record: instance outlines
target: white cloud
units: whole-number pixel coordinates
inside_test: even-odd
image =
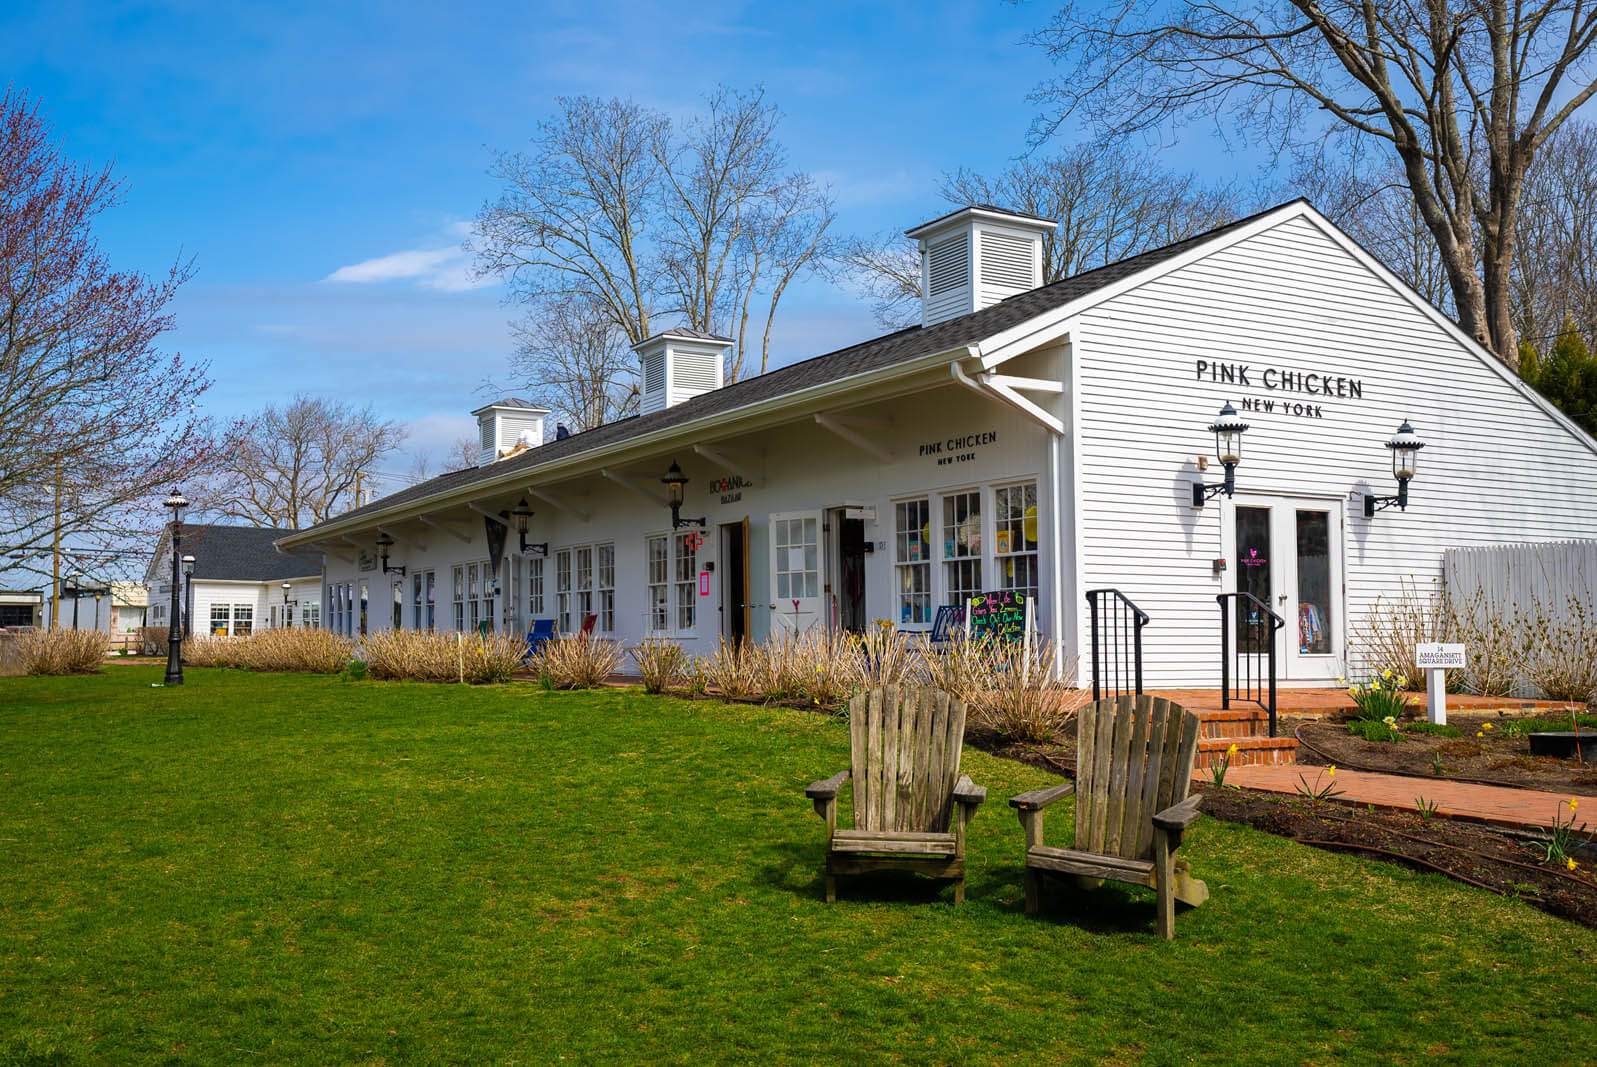
[[[324,282],[347,284],[373,284],[408,282],[421,287],[447,292],[460,292],[495,284],[493,278],[475,278],[470,254],[458,242],[470,233],[470,223],[455,221],[445,226],[442,232],[457,242],[438,247],[421,247],[392,253],[340,267],[325,277]]]

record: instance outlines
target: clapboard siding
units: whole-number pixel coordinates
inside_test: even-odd
[[[1073,345],[1080,405],[1074,433],[1082,510],[1080,554],[1084,587],[1117,586],[1153,616],[1146,636],[1149,685],[1217,684],[1219,611],[1213,597],[1236,587],[1233,571],[1212,575],[1232,508],[1215,500],[1199,512],[1188,505],[1192,480],[1220,481],[1207,426],[1223,402],[1251,398],[1320,404],[1321,420],[1248,411],[1238,490],[1337,499],[1343,522],[1346,625],[1409,579],[1426,589],[1441,576],[1445,548],[1597,537],[1597,456],[1588,440],[1566,428],[1308,219],[1298,215],[1108,300],[1082,314]],[[1359,492],[1395,493],[1385,441],[1406,417],[1426,442],[1407,513],[1391,509],[1365,521]],[[1362,379],[1363,399],[1338,399],[1264,390],[1257,377],[1267,366]],[[1196,360],[1250,365],[1255,387],[1196,380]],[[1210,470],[1198,472],[1197,457],[1210,456]]]

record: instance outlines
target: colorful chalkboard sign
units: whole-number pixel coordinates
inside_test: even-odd
[[[969,633],[973,637],[988,636],[1014,642],[1022,642],[1026,633],[1028,621],[1028,599],[1026,593],[1010,590],[983,593],[969,600],[967,616]]]

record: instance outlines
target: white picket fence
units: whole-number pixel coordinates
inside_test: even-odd
[[[1480,595],[1505,615],[1517,609],[1528,613],[1534,609],[1562,616],[1570,610],[1571,596],[1589,606],[1597,606],[1597,540],[1447,549],[1444,554],[1444,572],[1447,589],[1455,605],[1467,604]]]

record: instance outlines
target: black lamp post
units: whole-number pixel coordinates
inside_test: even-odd
[[[394,539],[385,532],[380,532],[376,544],[379,550],[382,569],[382,574],[396,573],[403,577],[407,571],[405,566],[389,567],[389,550],[395,543]]]
[[[285,628],[292,628],[292,625],[289,606],[289,596],[291,589],[291,582],[285,581],[281,586],[283,593],[283,616]]]
[[[1192,483],[1192,507],[1201,508],[1210,497],[1223,493],[1229,498],[1235,493],[1235,468],[1240,463],[1242,436],[1250,426],[1241,419],[1233,406],[1228,401],[1208,429],[1216,438],[1216,457],[1224,468],[1224,482],[1215,484]]]
[[[169,629],[169,648],[165,679],[166,685],[182,685],[184,681],[182,672],[181,649],[183,634],[179,613],[180,609],[179,572],[182,522],[182,511],[189,503],[175,487],[163,505],[172,510],[171,535],[172,568],[171,573],[172,590],[170,602],[171,622]]]
[[[548,542],[530,543],[527,540],[531,517],[535,514],[523,496],[518,504],[507,512],[500,513],[510,519],[519,536],[520,551],[524,555],[535,550],[539,555],[548,557]]]
[[[182,559],[184,580],[183,585],[183,625],[185,633],[192,628],[193,600],[193,575],[196,558],[192,555],[184,555]]]
[[[1364,514],[1366,518],[1373,518],[1376,512],[1394,505],[1405,511],[1408,501],[1408,487],[1417,470],[1417,452],[1426,445],[1416,434],[1408,421],[1404,420],[1393,437],[1384,444],[1392,453],[1392,473],[1398,484],[1398,493],[1394,496],[1383,496],[1366,495],[1364,499]]]
[[[672,529],[695,525],[702,528],[706,526],[706,520],[702,517],[684,519],[680,517],[680,510],[684,502],[685,486],[688,480],[674,460],[662,482],[667,488],[668,503],[672,513]]]

